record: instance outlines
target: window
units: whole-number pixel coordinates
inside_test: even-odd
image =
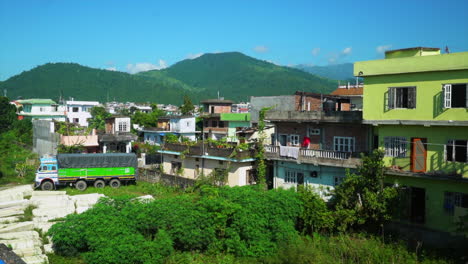
[[[443,86],[444,96],[444,107],[447,108],[468,108],[468,84],[447,84]]]
[[[320,135],[320,129],[314,128],[308,128],[308,136],[316,135]]]
[[[445,144],[445,150],[446,156],[445,154],[446,161],[464,162],[468,162],[468,141],[466,140],[449,140],[447,144],[446,146]]]
[[[406,145],[406,138],[404,137],[385,137],[384,140],[385,155],[387,156],[394,157],[406,157],[407,148]]]
[[[172,163],[171,161],[171,173],[173,174],[177,174],[177,172],[181,169],[182,165],[181,162],[177,162],[173,161]]]
[[[299,135],[297,135],[293,134],[289,136],[290,138],[290,144],[293,146],[298,146],[299,144]]]
[[[220,128],[224,128],[225,124],[223,121],[219,121],[219,126]]]
[[[337,186],[342,183],[342,182],[344,178],[344,176],[335,176],[334,179],[334,186]]]
[[[190,122],[186,122],[186,127],[189,127],[190,126]]]
[[[223,161],[218,161],[218,162],[221,166],[223,163]]]
[[[455,211],[455,207],[457,207],[468,208],[468,194],[453,192],[445,192],[444,195],[444,204],[443,204],[445,212],[453,216]]]
[[[355,138],[353,137],[334,137],[334,151],[347,152],[351,152],[355,151]]]
[[[45,110],[45,108],[44,107],[40,107],[39,110],[40,112],[44,112]]]
[[[212,127],[218,127],[218,122],[216,121],[212,121]]]
[[[416,87],[390,87],[388,91],[388,109],[403,108],[407,108],[409,109],[416,108]]]
[[[126,132],[127,130],[127,122],[123,121],[119,121],[121,122],[118,122],[118,131],[122,132]]]
[[[204,126],[207,127],[209,127],[209,123],[208,120],[205,120],[204,122]]]
[[[73,123],[79,123],[79,118],[73,118]]]
[[[47,169],[48,171],[48,167],[46,166],[42,166],[42,170],[46,171]]]
[[[56,166],[52,166],[51,169],[52,170],[57,170],[57,167]]]
[[[285,183],[297,183],[297,175],[295,171],[286,170],[285,173]]]
[[[72,110],[72,112],[79,112],[79,108],[77,107],[73,107]]]

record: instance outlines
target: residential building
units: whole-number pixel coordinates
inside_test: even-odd
[[[60,135],[60,144],[61,144],[65,146],[74,146],[79,145],[83,147],[83,152],[86,153],[98,153],[100,152],[98,139],[98,135],[96,134],[94,128],[92,132],[92,133],[88,135],[76,135],[68,136]]]
[[[456,232],[456,223],[460,220],[459,216],[467,214],[468,200],[468,52],[441,54],[438,48],[417,47],[406,49],[386,51],[385,59],[359,62],[354,64],[354,75],[364,77],[365,83],[363,107],[363,123],[373,126],[374,147],[385,150],[386,178],[387,183],[396,183],[407,191],[400,223],[408,224],[411,228],[422,227],[426,230],[450,232]]]
[[[73,101],[66,101],[66,105],[67,113],[66,111],[67,120],[68,122],[77,124],[84,127],[88,127],[88,119],[92,117],[90,112],[92,107],[98,106],[100,102],[94,101],[77,101],[71,100]]]
[[[231,109],[233,102],[229,100],[219,99],[209,99],[201,102],[203,106],[203,113],[201,113],[203,120],[203,131],[205,138],[218,139],[224,138],[228,136],[228,125],[225,121],[221,120],[221,114],[226,113],[231,113]]]
[[[232,113],[249,113],[251,107],[249,102],[245,103],[241,102],[243,103],[233,104],[231,109]]]
[[[266,119],[276,127],[272,139],[273,145],[265,146],[266,156],[271,162],[272,172],[272,187],[276,188],[280,187],[287,188],[295,187],[299,185],[308,185],[314,187],[323,198],[327,198],[330,190],[340,183],[345,176],[348,169],[353,171],[360,163],[359,154],[369,150],[368,140],[370,133],[368,127],[362,124],[362,111],[351,111],[349,98],[341,96],[320,94],[304,92],[297,92],[292,98],[294,102],[293,107],[286,106],[288,110],[274,108],[266,113]]]
[[[66,121],[65,108],[64,106],[58,104],[54,101],[50,99],[26,99],[24,100],[16,100],[15,103],[21,110],[18,114],[18,119],[28,118],[32,119],[47,120]]]
[[[193,181],[199,179],[202,175],[207,176],[214,177],[219,185],[240,186],[256,183],[255,172],[255,154],[254,150],[247,150],[241,151],[234,148],[221,148],[218,146],[212,146],[199,142],[195,145],[190,145],[166,143],[163,150],[157,151],[162,155],[163,159],[162,166],[164,174],[191,180]]]
[[[240,138],[241,139],[245,140],[245,138],[243,138],[238,134],[241,133],[246,130],[245,129],[250,127],[250,114],[248,113],[221,113],[220,116],[220,121],[225,123],[228,129],[227,130],[227,141],[230,142],[238,142]]]
[[[196,141],[196,134],[201,132],[196,130],[196,121],[195,117],[191,116],[165,116],[158,119],[157,126],[152,128],[145,128],[141,130],[143,133],[143,137],[145,142],[153,145],[161,145],[164,141],[164,137],[168,134],[175,134],[187,138],[191,141]]]
[[[331,93],[331,95],[342,96],[346,97],[349,101],[350,105],[350,110],[357,110],[362,111],[363,103],[363,87],[364,87],[362,83],[361,84],[353,85],[348,83],[347,85],[342,85],[338,86],[338,89],[337,89]]]
[[[99,135],[99,142],[102,147],[102,152],[105,153],[111,152],[130,153],[131,151],[131,143],[137,140],[137,136],[130,132],[130,126],[131,124],[130,117],[120,116],[115,116],[106,119],[105,128],[105,133]]]

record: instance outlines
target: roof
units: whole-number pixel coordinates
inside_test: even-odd
[[[202,104],[209,104],[213,103],[224,104],[233,104],[234,102],[230,100],[212,99],[209,99],[201,101]]]
[[[406,48],[393,50],[389,50],[385,51],[386,55],[387,53],[391,53],[401,51],[419,50],[428,51],[438,51],[441,49],[439,48],[423,47],[412,47],[410,48]]]
[[[18,103],[23,104],[41,104],[52,105],[56,104],[56,102],[50,99],[23,99],[21,100],[17,100]]]
[[[220,118],[221,121],[242,121],[249,122],[250,120],[250,113],[221,113]]]
[[[66,101],[66,104],[69,105],[99,105],[99,102],[95,101]]]
[[[332,95],[347,96],[362,96],[363,94],[363,87],[352,87],[350,88],[338,88],[334,91],[330,94]]]

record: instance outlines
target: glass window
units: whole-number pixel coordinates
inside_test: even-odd
[[[384,137],[384,142],[385,154],[386,156],[395,157],[406,157],[407,149],[406,142],[406,138],[404,137]]]
[[[388,91],[388,109],[403,108],[407,108],[409,109],[416,108],[416,87],[391,87]]]
[[[355,141],[354,137],[334,137],[334,151],[347,152],[354,152],[355,150]]]

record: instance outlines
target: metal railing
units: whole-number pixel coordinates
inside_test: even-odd
[[[352,153],[348,152],[341,152],[329,150],[321,150],[307,149],[301,148],[299,152],[300,157],[313,158],[322,158],[335,159],[344,160],[348,159],[352,157]],[[266,153],[278,153],[279,155],[279,146],[267,145],[265,145],[264,148]]]

